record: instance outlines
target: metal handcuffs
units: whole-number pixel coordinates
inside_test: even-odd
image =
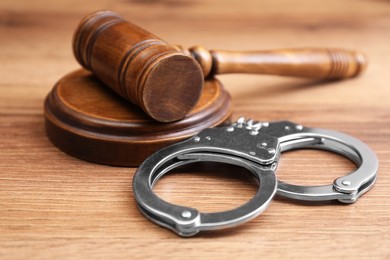
[[[378,161],[373,151],[364,143],[348,135],[333,131],[316,128],[307,128],[288,121],[270,122],[258,122],[241,118],[231,126],[205,129],[190,139],[167,147],[155,153],[145,160],[134,175],[133,186],[136,201],[141,212],[152,221],[173,231],[182,236],[192,236],[203,230],[211,230],[235,226],[254,218],[266,209],[276,193],[281,196],[299,200],[318,201],[337,200],[344,203],[352,203],[372,187],[377,177]],[[200,213],[196,209],[171,204],[159,198],[153,191],[154,184],[166,173],[179,166],[200,161],[211,161],[237,165],[248,169],[259,181],[259,189],[255,196],[245,204],[235,209],[223,212],[213,213]],[[302,148],[310,148],[326,150],[342,155],[354,162],[358,168],[352,173],[335,179],[332,185],[321,186],[302,186],[289,184],[276,179],[275,173],[280,155],[284,151]]]

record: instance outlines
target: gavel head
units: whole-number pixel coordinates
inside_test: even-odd
[[[126,21],[115,13],[108,11],[99,11],[86,16],[79,25],[74,35],[73,42],[73,50],[77,60],[85,68],[92,71],[100,80],[120,95],[143,109],[152,118],[161,122],[169,122],[181,119],[192,109],[199,99],[204,79],[201,67],[196,60],[190,56],[179,51],[156,36],[133,24]]]

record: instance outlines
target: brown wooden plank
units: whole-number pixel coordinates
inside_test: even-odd
[[[190,258],[248,258],[385,259],[390,257],[390,118],[390,6],[387,0],[368,1],[330,0],[321,2],[308,0],[284,1],[178,1],[174,0],[156,1],[26,1],[5,0],[0,2],[0,47],[0,259],[73,259],[99,258],[103,259]],[[379,178],[374,188],[353,205],[330,203],[314,206],[277,198],[263,214],[249,223],[230,230],[206,233],[190,239],[183,239],[145,219],[137,210],[131,188],[132,179],[135,169],[104,166],[85,162],[66,155],[51,145],[45,134],[43,126],[43,100],[56,81],[65,74],[79,67],[72,54],[71,47],[72,34],[80,19],[88,12],[110,8],[170,42],[189,46],[200,44],[208,48],[247,50],[315,46],[352,48],[365,51],[370,60],[368,70],[359,78],[339,82],[320,84],[316,81],[268,76],[229,75],[219,77],[233,96],[234,116],[242,115],[262,120],[275,120],[286,119],[315,127],[329,128],[353,135],[370,145],[377,153],[380,163]],[[225,166],[213,173],[213,167],[195,168],[192,174],[187,168],[180,174],[169,175],[156,186],[158,194],[170,201],[180,203],[189,202],[206,211],[224,210],[238,205],[254,194],[255,186],[243,171]],[[351,163],[328,153],[303,151],[284,155],[278,175],[283,179],[304,184],[317,184],[329,182],[341,173],[353,169]]]

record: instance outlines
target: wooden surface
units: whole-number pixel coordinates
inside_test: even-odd
[[[139,1],[110,1],[106,0],[86,1],[25,1],[3,0],[0,5],[1,64],[0,75],[0,259],[145,259],[149,258],[172,259],[194,258],[251,259],[313,258],[317,259],[390,259],[390,72],[390,3],[384,0],[372,0],[286,1],[211,1]],[[329,128],[353,135],[370,145],[376,152],[380,161],[379,178],[374,188],[353,205],[334,203],[311,205],[276,198],[263,214],[249,223],[227,231],[205,233],[190,239],[183,239],[145,219],[137,210],[131,189],[132,178],[136,169],[103,166],[79,160],[61,152],[50,143],[45,134],[43,123],[43,100],[58,78],[78,67],[71,50],[71,37],[80,19],[87,13],[102,9],[111,9],[172,43],[176,42],[185,46],[200,44],[210,49],[228,49],[247,50],[304,47],[339,47],[364,50],[369,58],[370,66],[362,77],[346,81],[321,84],[315,81],[267,76],[229,75],[219,77],[233,96],[234,116],[242,115],[260,120],[273,120],[286,119],[309,126]],[[256,187],[242,170],[225,166],[201,165],[165,177],[156,187],[157,194],[169,201],[194,206],[205,211],[225,210],[239,205],[253,195]],[[278,175],[283,180],[303,184],[325,184],[354,167],[348,161],[324,152],[300,151],[283,155]]]

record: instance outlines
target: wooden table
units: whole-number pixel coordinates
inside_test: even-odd
[[[389,1],[360,0],[296,1],[181,1],[176,0],[154,1],[112,1],[106,0],[84,1],[20,1],[6,0],[1,2],[0,21],[1,49],[0,92],[0,259],[7,259],[98,259],[199,258],[259,258],[390,259],[390,11]],[[354,204],[326,203],[315,205],[276,198],[262,215],[242,226],[224,231],[204,233],[190,239],[179,238],[175,234],[148,221],[137,210],[131,187],[133,175],[136,169],[104,166],[85,162],[63,153],[53,146],[46,137],[43,124],[43,100],[54,84],[61,76],[79,67],[71,52],[71,35],[80,19],[88,13],[99,9],[111,9],[172,43],[180,43],[187,46],[201,44],[209,48],[248,50],[313,46],[324,47],[341,47],[364,50],[371,61],[366,73],[358,78],[341,82],[323,83],[310,80],[264,76],[233,75],[219,77],[234,97],[234,118],[240,115],[266,121],[286,119],[309,126],[327,128],[348,133],[364,141],[376,151],[380,161],[379,178],[374,188]],[[196,170],[184,169],[166,177],[156,186],[156,192],[168,201],[196,207],[204,211],[217,211],[231,209],[243,203],[253,195],[257,187],[245,173],[235,167],[207,165],[196,166]],[[277,174],[280,179],[300,184],[326,184],[355,167],[348,160],[325,152],[309,151],[285,153]]]

